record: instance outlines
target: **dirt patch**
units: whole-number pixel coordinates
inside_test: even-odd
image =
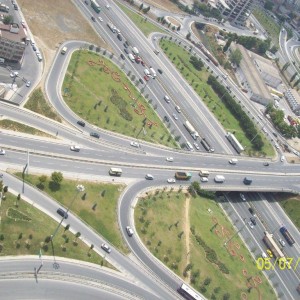
[[[21,10],[37,44],[37,45],[42,51],[44,59],[44,78],[48,71],[52,63],[56,50],[60,44],[67,40],[83,40],[96,45],[103,46],[105,45],[103,40],[99,37],[71,0],[50,0],[41,0],[37,1],[27,0],[22,0],[20,3]],[[40,83],[43,87],[44,79]]]
[[[171,17],[167,17],[167,20],[173,24],[171,25],[174,25],[178,27],[178,26],[182,24],[177,20],[176,19]]]

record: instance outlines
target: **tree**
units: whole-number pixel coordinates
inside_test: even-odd
[[[39,188],[40,186],[42,190],[44,187],[44,185],[47,179],[47,176],[45,175],[41,175],[41,177],[40,175],[38,179],[39,181]]]
[[[77,239],[82,235],[80,234],[82,233],[78,232],[75,234],[75,238],[74,243],[77,243]]]
[[[143,9],[143,11],[146,15],[150,10],[150,6],[146,7],[148,8]]]
[[[51,175],[51,179],[54,184],[58,186],[60,186],[61,183],[63,179],[63,174],[60,172],[55,171],[55,173],[54,171]]]
[[[14,21],[14,19],[12,15],[6,15],[3,20],[3,23],[7,25],[10,24],[12,24]]]
[[[239,66],[240,63],[242,59],[242,54],[240,50],[238,49],[237,49],[232,52],[231,53],[229,57],[230,61],[238,66]]]
[[[274,4],[272,1],[267,0],[264,5],[264,8],[267,10],[272,11]]]
[[[64,231],[68,231],[70,227],[70,224],[67,224],[64,230]]]
[[[144,9],[143,8],[143,3],[142,2],[140,6],[139,9],[140,10]]]

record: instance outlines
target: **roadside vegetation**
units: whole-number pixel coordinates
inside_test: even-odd
[[[137,232],[150,252],[184,280],[209,299],[272,299],[276,299],[275,293],[262,273],[256,267],[254,260],[238,235],[232,238],[236,232],[232,225],[226,217],[223,211],[210,192],[206,198],[197,194],[197,184],[189,188],[191,193],[180,189],[168,188],[157,190],[140,197],[135,210],[135,223]],[[233,239],[225,246],[223,244],[231,238]]]
[[[227,131],[234,133],[237,138],[244,147],[247,154],[253,156],[274,156],[274,150],[271,145],[266,139],[263,134],[259,133],[255,138],[260,137],[263,143],[261,150],[257,152],[256,146],[251,141],[247,136],[240,123],[244,121],[237,119],[231,112],[223,97],[221,96],[231,97],[229,93],[224,89],[222,94],[217,94],[208,83],[209,77],[211,74],[208,69],[202,67],[197,69],[193,63],[191,52],[191,49],[185,46],[182,47],[181,42],[177,42],[169,39],[162,39],[160,42],[160,46],[164,52],[176,67],[181,74],[192,87],[226,130]],[[248,119],[250,118],[244,113]],[[236,105],[240,106],[240,103]]]
[[[148,17],[146,14],[142,14],[142,10],[141,9],[139,14],[138,14],[133,11],[129,9],[125,6],[118,2],[115,2],[133,22],[144,34],[147,38],[149,35],[149,34],[153,32],[157,32],[164,33],[165,31],[151,22],[148,21]],[[130,43],[130,38],[129,41]]]
[[[109,264],[93,251],[93,245],[88,246],[83,243],[77,236],[72,234],[69,229],[61,227],[53,240],[53,249],[50,240],[50,236],[55,230],[58,224],[51,218],[36,208],[22,199],[20,195],[16,196],[8,192],[4,192],[0,208],[1,221],[0,226],[0,256],[21,255],[38,255],[41,248],[43,255],[52,255],[70,258],[89,262],[102,265],[109,266]],[[3,188],[2,182],[0,184]]]
[[[84,50],[80,50],[75,52],[72,56],[64,81],[62,91],[64,99],[68,106],[78,115],[83,119],[98,127],[150,142],[176,148],[177,144],[168,130],[159,118],[155,111],[158,105],[151,100],[147,92],[147,87],[141,86],[139,79],[129,71],[126,75],[114,64],[108,59],[104,57],[106,54],[106,50],[103,51],[103,55]],[[139,93],[137,89],[140,85],[141,92]],[[135,87],[131,82],[135,82]],[[112,59],[113,54],[109,55]]]
[[[276,195],[275,194],[275,198],[285,211],[296,227],[300,230],[300,197],[297,195],[285,193],[281,193]]]
[[[50,137],[52,138],[53,136],[48,134],[44,132],[34,128],[18,122],[6,119],[4,120],[0,120],[0,128],[13,131],[22,132],[28,134],[42,136],[46,137]]]
[[[118,226],[117,215],[117,204],[119,196],[125,186],[115,184],[111,184],[87,182],[81,182],[64,179],[62,174],[59,172],[53,172],[50,177],[43,175],[39,176],[31,175],[25,175],[25,180],[34,186],[38,188],[62,204],[63,207],[67,208],[74,199],[74,202],[70,210],[122,252],[127,253],[128,251],[123,240]],[[85,187],[85,191],[76,197],[76,185],[81,184]],[[22,177],[22,173],[18,173],[17,176]]]
[[[61,118],[60,117],[50,105],[46,100],[41,89],[42,88],[39,88],[34,91],[29,98],[24,107],[32,111],[42,115],[56,121],[61,122]]]

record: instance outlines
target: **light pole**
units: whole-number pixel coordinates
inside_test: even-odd
[[[67,215],[67,214],[71,208],[79,193],[84,191],[85,189],[83,185],[77,185],[76,187],[76,191],[77,191],[69,206],[68,207],[65,215]],[[65,216],[63,216],[60,222],[54,232],[50,237],[51,242],[52,242],[54,238],[57,233],[58,230],[65,218]]]
[[[244,224],[236,233],[232,235],[233,236],[229,238],[224,244],[225,248],[227,244],[241,231],[246,225],[245,221],[246,221],[247,218],[243,218]]]

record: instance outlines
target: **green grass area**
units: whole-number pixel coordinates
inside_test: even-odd
[[[300,229],[300,201],[299,196],[291,196],[283,195],[283,201],[279,201],[279,203],[288,215],[289,217],[298,229],[299,231]],[[277,199],[279,198],[278,196]]]
[[[49,236],[54,233],[58,223],[48,216],[30,204],[21,199],[17,201],[17,197],[7,192],[1,204],[0,209],[1,220],[0,227],[0,256],[17,255],[38,255],[40,248],[45,255],[52,255],[64,257],[81,260],[98,264],[109,266],[99,255],[78,239],[68,230],[66,230],[62,227],[58,230],[57,234],[53,240],[53,249],[49,240]]]
[[[47,178],[46,182],[42,186],[39,180],[39,176],[29,175],[25,175],[25,180],[35,186],[41,189],[48,194],[65,207],[69,207],[72,201],[74,201],[70,210],[77,215],[112,244],[123,252],[127,253],[128,251],[123,240],[118,226],[117,213],[117,204],[120,194],[124,187],[123,185],[87,182],[79,182],[86,188],[83,194],[77,196],[75,200],[76,193],[76,186],[80,183],[75,181],[64,179],[63,180],[58,190],[51,188],[51,178]],[[22,177],[19,172],[17,176]]]
[[[124,12],[135,24],[144,34],[147,37],[150,33],[155,32],[165,33],[166,32],[159,27],[148,21],[148,16],[141,13],[142,14],[138,14],[133,11],[129,9],[125,6],[118,2],[116,2],[117,4]],[[129,41],[130,43],[130,38]]]
[[[272,41],[276,46],[279,46],[279,42],[280,26],[270,17],[266,15],[263,11],[256,9],[252,12],[255,17],[263,27],[268,33],[269,34]]]
[[[159,42],[161,47],[164,52],[176,67],[181,74],[201,98],[202,100],[226,130],[234,133],[237,138],[244,147],[249,155],[268,156],[274,156],[274,149],[262,133],[260,134],[264,142],[264,146],[261,153],[255,153],[253,149],[250,141],[245,135],[238,122],[230,112],[222,101],[218,97],[213,90],[207,83],[207,79],[210,74],[208,70],[204,68],[200,71],[196,70],[190,62],[190,55],[189,49],[185,49],[171,40],[164,39]]]
[[[234,228],[225,216],[223,211],[215,201],[206,199],[202,197],[190,198],[189,215],[189,221],[185,217],[185,209],[189,195],[178,191],[164,190],[140,198],[135,210],[135,222],[137,231],[144,243],[155,256],[182,278],[209,299],[224,299],[224,295],[229,294],[230,298],[225,299],[241,299],[245,296],[249,299],[276,299],[275,293],[262,273],[256,269],[256,265],[247,249],[238,235],[224,248],[224,243],[235,234]],[[189,243],[189,252],[187,252],[187,243]],[[253,287],[248,291],[249,286]]]
[[[37,135],[47,137],[53,137],[53,136],[34,128],[20,123],[18,122],[6,119],[7,120],[0,120],[0,128],[8,130],[16,131],[26,133],[26,134]]]
[[[49,104],[46,100],[41,89],[39,88],[33,92],[26,103],[24,107],[39,114],[43,115],[51,119],[56,121],[61,122],[61,118]]]
[[[178,146],[172,136],[159,118],[155,111],[157,104],[153,103],[152,99],[145,100],[149,97],[146,86],[145,91],[145,98],[142,96],[128,78],[129,77],[139,85],[140,83],[136,77],[129,71],[127,76],[115,65],[109,59],[92,52],[83,50],[81,51],[76,51],[72,56],[63,85],[63,93],[64,99],[68,106],[77,114],[90,123],[102,128],[136,138],[171,147]],[[153,108],[149,105],[153,104]]]

